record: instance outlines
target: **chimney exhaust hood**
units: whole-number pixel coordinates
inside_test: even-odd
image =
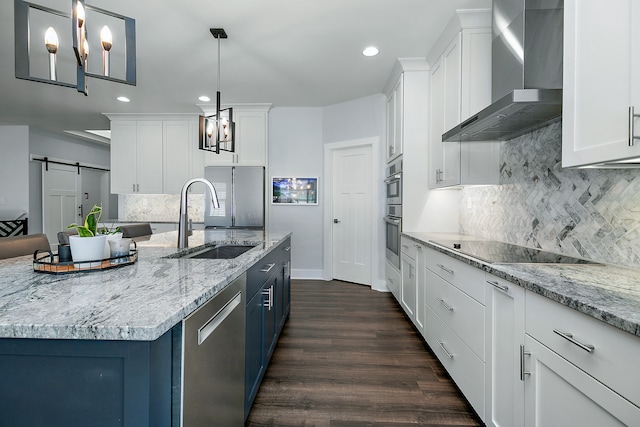
[[[442,135],[444,142],[508,140],[537,129],[561,118],[562,108],[563,0],[494,0],[492,9],[493,27],[492,56],[492,104]]]

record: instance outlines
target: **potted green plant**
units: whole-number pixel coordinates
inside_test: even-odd
[[[86,216],[83,224],[81,225],[74,223],[69,225],[67,228],[74,228],[78,230],[78,235],[68,237],[72,256],[75,268],[87,268],[96,267],[101,265],[101,261],[104,257],[106,241],[106,235],[98,233],[97,227],[102,213],[102,206],[95,204]],[[93,262],[80,262],[82,261],[95,261]]]

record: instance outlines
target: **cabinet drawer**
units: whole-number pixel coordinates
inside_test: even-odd
[[[247,301],[249,301],[253,296],[271,276],[277,272],[280,267],[279,264],[281,244],[280,246],[269,253],[249,269],[247,275]]]
[[[427,269],[427,294],[426,299],[429,306],[472,350],[481,360],[485,361],[485,332],[484,325],[485,307],[475,300]]]
[[[427,268],[476,300],[483,304],[485,303],[484,298],[484,272],[477,268],[471,266],[435,250],[429,249],[427,252],[426,262]]]
[[[414,241],[403,236],[401,238],[401,251],[404,255],[405,254],[414,260],[416,259],[417,253],[417,247],[420,246],[419,244]]]
[[[637,367],[640,356],[640,337],[630,334],[532,292],[526,292],[525,327],[527,334],[538,340],[555,352],[635,404],[640,407],[640,371]],[[586,346],[593,346],[592,351],[588,351]],[[559,334],[564,334],[566,338]]]
[[[484,420],[484,395],[485,365],[461,339],[438,317],[431,308],[427,306],[426,311],[426,322],[429,326],[426,330],[426,339],[431,348],[482,420]]]

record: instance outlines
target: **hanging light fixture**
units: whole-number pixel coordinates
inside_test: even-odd
[[[216,107],[215,114],[210,116],[199,116],[199,148],[203,150],[214,152],[218,154],[222,151],[235,152],[235,124],[233,121],[233,110],[231,107],[226,109],[221,109],[220,100],[221,96],[220,89],[220,40],[228,38],[225,30],[221,28],[211,28],[210,31],[213,36],[218,42],[218,63],[216,103]]]

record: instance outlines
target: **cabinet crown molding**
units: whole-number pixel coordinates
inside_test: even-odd
[[[451,18],[445,28],[431,48],[427,56],[427,60],[428,64],[433,65],[451,42],[454,36],[464,29],[485,28],[490,29],[492,26],[492,9],[457,9],[455,14]]]
[[[387,96],[392,92],[397,81],[402,73],[416,71],[426,71],[431,70],[425,57],[413,57],[411,58],[397,58],[392,71],[383,89],[383,93]]]

